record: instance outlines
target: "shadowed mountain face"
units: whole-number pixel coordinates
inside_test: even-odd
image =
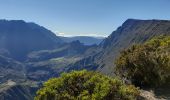
[[[97,44],[97,45],[101,43],[99,42],[102,42],[104,38],[105,37],[97,37],[83,36],[77,36],[73,37],[59,37],[65,42],[70,43],[70,42],[78,40],[82,43],[86,45],[92,45]]]
[[[78,41],[73,41],[69,43],[65,43],[58,37],[50,31],[46,29],[45,28],[33,23],[27,23],[21,20],[13,20],[9,21],[5,20],[0,20],[0,65],[1,72],[0,77],[0,83],[4,83],[10,79],[18,83],[25,81],[35,80],[36,81],[43,81],[53,76],[57,76],[61,73],[65,71],[67,71],[69,64],[72,64],[77,61],[85,57],[89,53],[85,53],[87,50],[93,47],[97,47],[97,45],[93,45],[89,46],[83,44]]]
[[[28,53],[32,51],[35,51],[47,49],[51,49],[57,47],[61,42],[62,44],[62,40],[53,33],[52,32],[48,30],[43,27],[33,23],[27,23],[21,20],[13,20],[9,21],[5,20],[0,20],[0,48],[1,52],[2,50],[13,58],[18,60],[23,61]]]
[[[101,66],[97,69],[104,73],[109,74],[113,74],[114,59],[117,57],[122,50],[134,44],[138,43],[142,43],[151,38],[155,36],[164,35],[170,35],[170,21],[164,20],[142,20],[128,19],[128,20],[124,22],[122,26],[121,26],[115,31],[107,38],[100,44],[100,48],[104,49],[103,50],[101,54],[100,52],[99,59],[96,60],[96,62]]]

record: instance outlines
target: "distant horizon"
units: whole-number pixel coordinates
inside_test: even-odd
[[[118,27],[114,29],[111,33],[106,36],[97,35],[93,34],[81,35],[67,35],[55,32],[52,30],[51,30],[44,26],[32,21],[32,22],[21,19],[0,19],[0,20],[13,21],[23,21],[27,23],[33,23],[43,27],[49,30],[55,34],[56,36],[67,37],[80,37],[78,36],[83,37],[88,37],[101,38],[106,38],[114,31],[119,27],[126,21],[130,19],[133,20],[161,20],[170,21],[170,20],[162,19],[137,19],[133,18],[130,18],[126,19],[120,26],[116,26]]]
[[[112,32],[122,25],[122,23],[128,19],[137,19],[148,20],[152,19],[165,20],[170,20],[170,12],[169,14],[170,8],[170,0],[140,0],[142,1],[130,0],[126,1],[122,0],[69,0],[71,1],[65,0],[52,0],[48,1],[36,0],[1,0],[0,7],[0,19],[15,20],[23,20],[27,22],[33,22],[42,26],[43,26],[48,29],[60,36],[70,37],[71,36],[99,36],[105,37],[109,36]]]

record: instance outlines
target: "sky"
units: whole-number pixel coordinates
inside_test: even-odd
[[[58,35],[67,36],[106,36],[110,35],[112,31],[116,30],[117,27],[121,26],[123,22],[130,18],[137,19],[159,19],[170,20],[170,0],[0,0],[0,19],[15,20],[24,20],[27,22],[34,22],[42,26],[43,26],[52,31]]]

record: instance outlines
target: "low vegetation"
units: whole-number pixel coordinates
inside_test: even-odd
[[[170,36],[161,36],[152,39],[145,43],[140,45],[135,45],[128,49],[123,51],[120,56],[116,61],[116,74],[120,76],[122,78],[126,80],[130,80],[134,85],[142,87],[150,87],[154,88],[163,84],[165,84],[169,81],[170,77]]]
[[[132,100],[136,99],[139,95],[139,90],[132,85],[125,85],[122,81],[117,78],[112,78],[101,74],[96,72],[92,72],[84,70],[80,71],[73,71],[69,73],[65,73],[61,75],[61,76],[57,78],[53,78],[44,83],[43,87],[37,91],[37,95],[35,98],[35,100]]]

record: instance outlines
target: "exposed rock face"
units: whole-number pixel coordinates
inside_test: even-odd
[[[154,93],[147,91],[143,90],[139,91],[141,92],[140,95],[141,96],[139,100],[157,100],[159,99],[155,97]]]

